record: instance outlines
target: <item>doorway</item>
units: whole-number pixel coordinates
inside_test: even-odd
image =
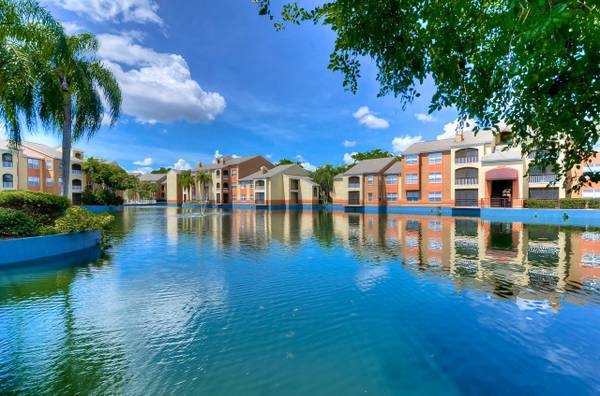
[[[513,187],[513,180],[493,180],[491,183],[491,207],[512,207]]]

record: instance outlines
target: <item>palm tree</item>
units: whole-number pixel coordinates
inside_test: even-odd
[[[57,47],[50,56],[51,60],[43,70],[41,75],[40,104],[40,118],[46,125],[60,130],[62,135],[63,195],[67,197],[69,189],[71,151],[72,143],[84,137],[91,138],[100,128],[106,113],[110,119],[110,125],[113,126],[119,118],[122,99],[119,86],[114,76],[97,57],[98,41],[92,34],[84,33],[66,37],[63,45],[60,41],[55,42]]]
[[[207,192],[205,188],[205,185],[211,182],[212,178],[211,174],[205,171],[200,171],[196,176],[196,182],[200,185],[200,189],[202,197],[202,201],[205,202],[207,201]]]
[[[195,179],[191,171],[192,170],[185,170],[180,173],[179,183],[180,187],[184,190],[188,189],[196,183]],[[192,196],[188,193],[188,197]]]
[[[22,140],[20,124],[22,115],[28,126],[32,126],[37,115],[38,106],[37,95],[39,91],[39,75],[40,71],[49,59],[48,54],[53,49],[64,47],[65,38],[62,26],[44,8],[39,6],[36,1],[21,0],[0,0],[0,122],[5,126],[12,147],[17,148]]]
[[[325,164],[314,171],[312,176],[315,181],[320,185],[322,194],[322,203],[328,203],[330,198],[330,194],[333,189],[333,182],[334,176],[338,174],[343,169],[336,168],[329,164]]]

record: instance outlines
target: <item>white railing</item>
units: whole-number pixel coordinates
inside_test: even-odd
[[[360,188],[360,183],[348,183],[348,188]]]
[[[478,183],[478,178],[456,178],[455,180],[455,184],[458,185],[477,185]]]
[[[75,192],[82,192],[82,186],[72,186],[72,191]]]
[[[264,191],[265,187],[266,186],[262,185],[255,184],[254,190],[260,191]]]
[[[72,173],[72,175],[78,176],[82,175],[82,170],[73,169],[71,173]]]
[[[479,158],[476,156],[467,156],[463,157],[455,157],[455,164],[466,164],[475,163],[479,162]]]
[[[535,175],[529,175],[529,183],[535,184],[536,183],[541,183],[546,184],[556,182],[557,178],[555,174],[539,174]]]

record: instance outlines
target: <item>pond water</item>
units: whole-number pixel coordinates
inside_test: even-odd
[[[598,394],[600,390],[600,233],[599,229],[483,222],[476,218],[426,217],[321,212],[215,211],[202,218],[193,209],[155,208],[128,208],[116,215],[113,246],[103,258],[82,258],[80,263],[61,261],[33,268],[0,271],[0,394],[62,395],[81,394],[341,395],[444,394]]]

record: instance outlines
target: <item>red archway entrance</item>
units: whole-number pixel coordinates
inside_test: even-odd
[[[518,177],[518,173],[516,169],[510,168],[496,168],[486,172],[485,176],[487,185],[487,190],[489,195],[490,207],[513,207],[513,199],[518,198],[518,185],[517,181]]]

